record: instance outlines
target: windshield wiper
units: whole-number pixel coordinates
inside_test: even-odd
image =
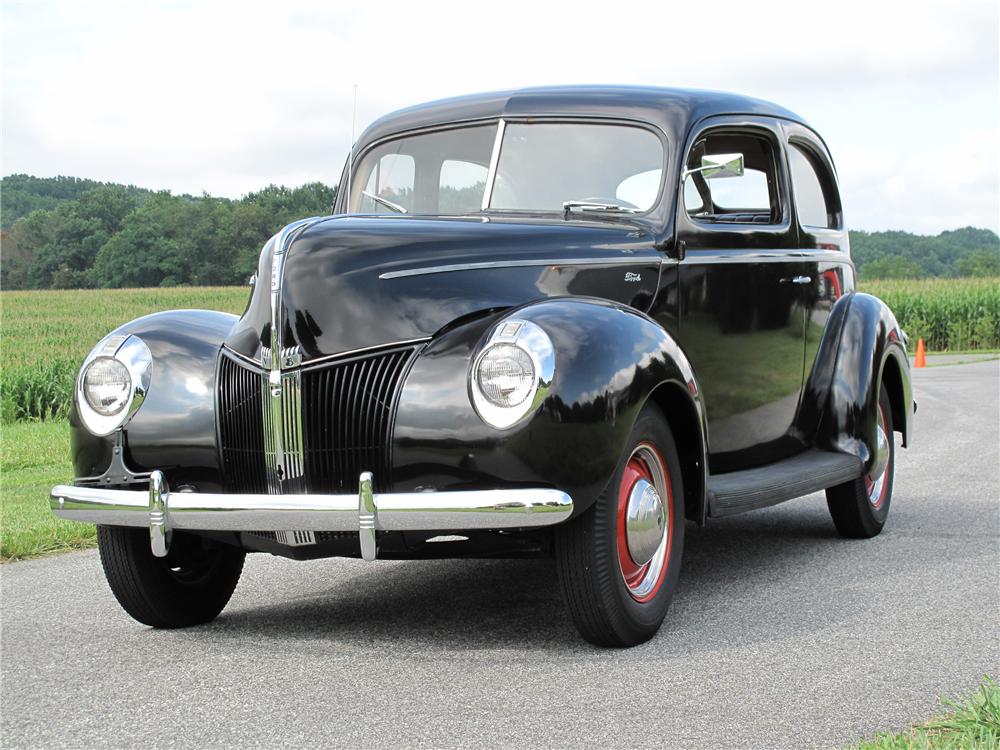
[[[623,214],[632,214],[639,213],[638,209],[626,207],[619,204],[579,200],[569,200],[562,203],[565,218],[568,218],[572,211],[576,210],[581,212],[594,213]]]
[[[392,210],[397,213],[407,213],[407,209],[400,205],[363,189],[361,194],[369,198],[375,202],[384,206]]]

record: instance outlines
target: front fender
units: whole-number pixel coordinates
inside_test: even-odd
[[[551,486],[571,494],[577,514],[587,509],[605,488],[622,457],[630,431],[644,403],[661,388],[673,388],[701,418],[697,441],[700,466],[704,467],[704,413],[693,371],[677,344],[661,326],[632,308],[602,300],[583,298],[559,298],[536,302],[459,326],[434,339],[418,356],[402,387],[397,408],[393,440],[394,486],[401,491]],[[537,410],[506,430],[485,425],[472,407],[468,386],[469,368],[490,328],[510,316],[531,321],[548,333],[555,350],[555,372],[550,392]]]
[[[884,382],[889,394],[895,429],[902,433],[904,446],[908,445],[912,431],[913,403],[909,361],[906,352],[905,337],[890,309],[876,297],[861,293],[853,293],[841,298],[834,307],[822,339],[803,399],[802,418],[814,424],[801,426],[807,435],[815,426],[814,443],[818,448],[856,455],[868,464],[875,452],[879,385]]]
[[[125,465],[136,472],[184,467],[184,480],[217,482],[220,472],[216,435],[215,381],[217,360],[222,342],[237,321],[237,316],[219,312],[200,310],[178,310],[151,314],[122,325],[109,335],[132,334],[142,339],[150,349],[153,360],[150,387],[144,402],[122,432]],[[76,478],[100,477],[110,465],[117,434],[99,438],[88,432],[79,419],[75,397],[70,417],[72,454]]]

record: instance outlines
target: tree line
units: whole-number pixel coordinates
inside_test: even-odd
[[[174,195],[167,191],[156,192],[130,186],[97,183],[73,178],[38,178],[15,174],[0,180],[0,197],[3,226],[0,288],[13,289],[144,287],[186,285],[226,285],[243,283],[255,271],[261,245],[284,225],[304,216],[329,214],[337,189],[317,182],[294,188],[272,185],[235,200],[207,196]]]
[[[294,188],[272,185],[235,200],[207,196],[193,196],[70,177],[40,178],[27,175],[12,175],[0,179],[0,288],[26,289],[240,284],[255,270],[260,248],[279,228],[298,218],[329,213],[337,188],[317,182]],[[861,278],[914,278],[1000,275],[1000,237],[993,231],[968,227],[929,236],[900,231],[850,232],[852,255]]]

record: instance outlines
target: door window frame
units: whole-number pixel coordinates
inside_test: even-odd
[[[785,135],[778,120],[770,117],[735,115],[722,115],[704,119],[691,129],[680,154],[678,175],[675,187],[675,215],[677,240],[686,242],[690,250],[731,249],[790,249],[797,245],[797,236],[793,230],[790,185],[785,147]],[[684,184],[680,179],[692,149],[702,139],[714,131],[737,133],[744,132],[748,135],[765,138],[771,146],[775,161],[775,187],[781,214],[779,222],[773,224],[747,223],[715,223],[697,220],[687,214],[684,199]]]
[[[832,230],[842,230],[844,225],[843,208],[834,166],[831,158],[819,139],[803,126],[791,123],[786,128],[786,149],[797,148],[805,157],[811,165],[821,187],[827,215],[827,226],[820,226],[802,223],[797,204],[794,198],[794,185],[792,192],[795,213],[800,227],[809,229]]]
[[[843,259],[848,257],[849,240],[845,225],[843,207],[835,165],[825,144],[821,137],[809,128],[797,122],[783,121],[782,127],[786,149],[798,145],[818,160],[820,167],[816,171],[824,192],[824,199],[833,202],[831,206],[835,209],[836,227],[818,227],[810,225],[803,225],[799,216],[797,206],[793,205],[798,242],[804,252],[831,251],[844,254]]]

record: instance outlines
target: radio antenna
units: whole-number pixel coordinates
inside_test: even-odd
[[[352,195],[351,189],[353,170],[353,153],[355,141],[356,116],[357,104],[357,91],[358,87],[356,83],[353,88],[353,95],[352,118],[351,139],[348,163],[347,197],[345,202],[346,212],[350,214],[350,202]]]

